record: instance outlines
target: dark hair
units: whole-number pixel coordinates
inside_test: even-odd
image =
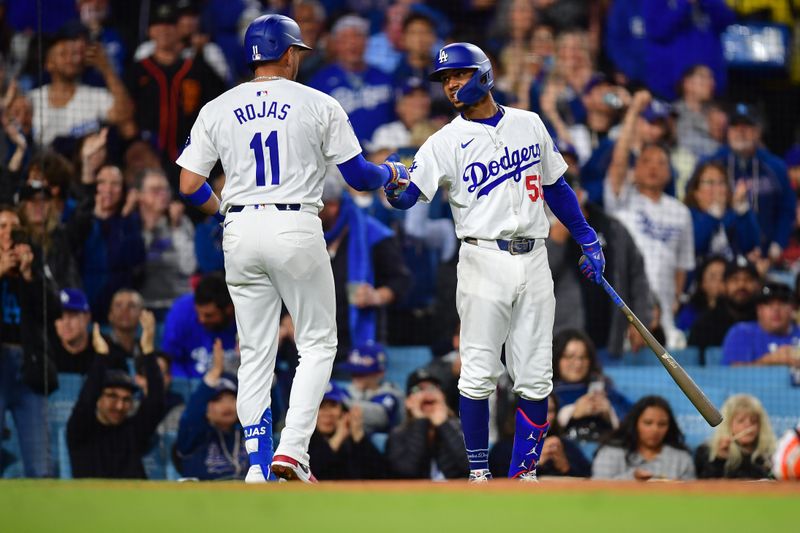
[[[634,404],[617,429],[612,432],[601,444],[620,447],[626,451],[626,462],[630,462],[631,458],[638,450],[639,441],[637,428],[638,422],[644,411],[650,407],[660,408],[668,414],[668,429],[662,443],[677,449],[688,450],[685,443],[684,435],[678,426],[672,410],[667,400],[660,396],[650,395],[641,398]]]
[[[592,340],[582,331],[575,329],[566,329],[558,333],[553,340],[553,381],[556,382],[561,380],[559,368],[559,363],[569,342],[576,340],[582,342],[586,348],[587,355],[589,359],[589,370],[584,380],[585,384],[602,377],[602,368],[598,359],[595,346]]]
[[[75,176],[75,169],[72,163],[66,158],[53,150],[49,150],[36,155],[30,163],[29,171],[33,168],[40,170],[48,187],[59,187],[59,198],[66,198],[69,191],[69,187],[73,184]]]
[[[640,154],[644,154],[644,152],[652,148],[655,148],[661,150],[667,159],[668,163],[670,163],[670,152],[668,147],[664,143],[658,142],[650,142],[646,143],[641,147]]]
[[[702,279],[707,269],[714,263],[722,263],[726,268],[728,261],[724,256],[719,254],[710,254],[704,258],[701,264],[697,269],[695,274],[694,285],[689,301],[698,311],[707,310],[709,307],[709,302],[706,295],[702,289]]]
[[[707,161],[697,165],[687,185],[684,202],[687,207],[698,209],[700,208],[695,198],[695,194],[699,187],[699,182],[701,177],[706,170],[710,168],[714,168],[721,172],[725,178],[728,191],[728,198],[727,203],[730,203],[732,191],[728,179],[728,174],[726,169],[720,161]]]
[[[161,359],[165,361],[168,372],[171,371],[172,359],[170,355],[162,351],[157,350],[150,354],[139,356],[134,359],[134,370],[136,375],[142,376],[146,376],[145,369],[145,357],[152,357],[157,359]]]
[[[195,304],[204,305],[211,303],[215,304],[221,311],[233,303],[232,302],[224,277],[220,274],[216,273],[212,273],[202,277],[195,290],[194,295]]]
[[[413,11],[405,17],[403,21],[402,28],[403,32],[405,32],[410,24],[416,21],[422,21],[428,24],[435,34],[436,27],[435,23],[431,17],[423,13],[415,11]]]

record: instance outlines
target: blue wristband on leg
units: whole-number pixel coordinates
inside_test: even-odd
[[[192,193],[187,195],[181,194],[188,204],[194,207],[198,207],[206,203],[213,193],[213,192],[209,184],[206,181],[198,190]]]

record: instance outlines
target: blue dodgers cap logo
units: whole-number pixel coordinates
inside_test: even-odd
[[[487,164],[480,162],[471,163],[465,168],[462,178],[464,182],[470,183],[467,190],[472,193],[478,190],[478,198],[488,195],[492,190],[507,180],[513,178],[515,182],[521,181],[523,171],[540,163],[540,146],[539,143],[511,151],[506,147],[502,156],[497,160],[492,160]]]

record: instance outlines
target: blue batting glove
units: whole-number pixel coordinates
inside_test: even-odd
[[[580,267],[581,271],[584,276],[598,284],[602,284],[602,278],[605,266],[605,260],[599,240],[589,244],[580,246],[587,260],[580,263]]]
[[[397,157],[392,155],[383,165],[389,170],[390,178],[384,186],[384,191],[388,199],[393,200],[398,199],[408,187],[410,183],[410,176],[406,167],[402,163],[395,161],[391,161]]]

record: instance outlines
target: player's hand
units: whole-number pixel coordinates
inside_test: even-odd
[[[142,334],[140,340],[140,344],[144,355],[151,354],[155,349],[155,336],[156,322],[154,314],[150,311],[145,309],[140,313],[139,323],[142,329]]]
[[[102,335],[100,331],[99,324],[95,322],[93,328],[92,338],[92,342],[93,348],[96,354],[101,355],[108,355],[110,351],[108,343]]]
[[[408,187],[410,183],[410,175],[407,168],[400,162],[395,160],[398,158],[394,155],[389,157],[383,165],[389,170],[390,178],[384,185],[384,191],[388,199],[393,200],[399,198]]]
[[[593,243],[581,246],[584,255],[581,258],[579,262],[580,269],[584,276],[598,284],[602,284],[602,278],[605,266],[605,258],[599,240]]]
[[[359,442],[364,438],[365,434],[363,422],[363,412],[360,406],[354,405],[350,408],[349,417],[349,431],[355,444]]]

